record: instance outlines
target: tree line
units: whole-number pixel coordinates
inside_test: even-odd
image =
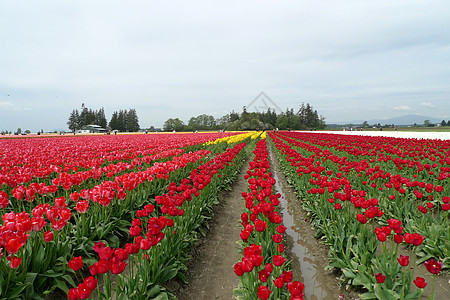
[[[70,115],[67,124],[69,129],[74,132],[81,129],[85,126],[90,125],[97,125],[105,129],[112,130],[124,131],[129,132],[136,132],[140,130],[138,117],[135,109],[124,110],[114,111],[110,120],[108,124],[104,111],[104,108],[97,110],[88,109],[83,103],[80,112],[78,109],[74,109]]]
[[[269,108],[265,111],[261,112],[248,112],[245,105],[241,113],[232,112],[226,115],[216,119],[212,116],[204,114],[190,118],[187,124],[178,118],[171,118],[166,121],[163,126],[163,131],[186,131],[209,130],[225,130],[229,131],[250,130],[272,130],[276,128],[280,130],[300,130],[321,129],[325,128],[325,118],[318,113],[309,103],[302,103],[297,111],[292,108],[288,109],[284,112],[277,114],[275,110]]]

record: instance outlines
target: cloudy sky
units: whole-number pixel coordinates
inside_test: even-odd
[[[178,117],[186,122],[190,118],[204,113],[219,117],[233,110],[240,112],[245,105],[258,109],[264,106],[261,101],[252,102],[263,90],[280,109],[298,108],[302,102],[308,102],[330,123],[401,116],[407,114],[417,114],[439,118],[450,119],[450,0],[361,0],[233,1],[112,1],[39,1],[1,0],[0,8],[0,130],[40,130],[67,129],[66,123],[71,111],[83,103],[94,110],[104,107],[108,121],[113,111],[132,108],[137,110],[141,127],[160,126],[169,118]]]

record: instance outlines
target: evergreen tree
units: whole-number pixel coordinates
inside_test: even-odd
[[[118,115],[118,130],[124,132],[127,130],[126,120],[126,116],[127,112],[126,110],[119,110]]]
[[[138,117],[135,109],[130,109],[127,113],[125,110],[126,114],[126,128],[128,132],[135,132],[139,131],[140,128],[139,125]]]
[[[104,111],[104,110],[103,106],[102,108],[98,110],[95,114],[95,124],[100,126],[101,127],[106,129],[107,125],[107,122]]]
[[[81,128],[80,125],[80,116],[78,110],[74,109],[70,115],[67,124],[69,129],[74,132],[79,129]]]
[[[114,111],[116,112],[113,112],[112,116],[109,123],[109,128],[110,126],[111,130],[119,130],[119,123],[118,116],[118,112]]]

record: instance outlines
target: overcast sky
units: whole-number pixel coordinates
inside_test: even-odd
[[[40,130],[67,129],[66,123],[71,111],[83,104],[95,110],[104,107],[108,121],[115,110],[136,108],[141,127],[160,126],[169,118],[177,117],[187,122],[192,115],[209,114],[219,118],[232,110],[240,112],[244,105],[257,109],[265,106],[262,101],[252,102],[263,90],[280,109],[298,108],[302,102],[308,102],[330,123],[418,114],[446,120],[450,118],[450,0],[379,0],[217,1],[79,1],[42,1],[0,0],[0,130]]]

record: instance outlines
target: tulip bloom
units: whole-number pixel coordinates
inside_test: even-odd
[[[19,267],[22,261],[22,258],[16,257],[15,256],[11,258],[10,265],[11,268],[16,269]]]
[[[266,222],[258,219],[257,220],[256,219],[254,223],[255,225],[255,230],[259,232],[260,232],[264,231],[267,227],[267,226]]]
[[[272,291],[269,290],[268,287],[264,286],[259,286],[257,294],[259,299],[265,300],[269,298]]]
[[[409,263],[409,256],[406,256],[400,255],[399,259],[398,257],[397,259],[400,265],[403,266],[407,266]]]
[[[76,207],[75,207],[78,212],[82,214],[86,213],[89,207],[89,201],[85,200],[81,200],[77,202]]]
[[[443,265],[443,263],[441,262],[439,262],[434,259],[427,260],[424,264],[427,270],[431,273],[435,275],[439,274],[440,271]]]
[[[282,257],[284,256],[279,255],[275,255],[273,258],[273,264],[276,266],[281,266],[286,262],[286,258]]]
[[[294,281],[296,282],[291,282],[287,284],[288,289],[291,294],[292,297],[303,297],[304,295],[303,290],[304,292],[304,284],[298,281]]]
[[[73,271],[77,271],[82,268],[83,265],[82,258],[80,255],[79,257],[74,257],[70,262],[69,260],[68,265]]]
[[[418,277],[413,281],[415,285],[419,288],[421,288],[421,289],[426,287],[427,283],[426,283],[424,278],[420,277]]]
[[[384,274],[378,273],[374,276],[376,277],[376,281],[381,284],[382,283],[384,283],[386,278],[386,276],[382,275]]]

